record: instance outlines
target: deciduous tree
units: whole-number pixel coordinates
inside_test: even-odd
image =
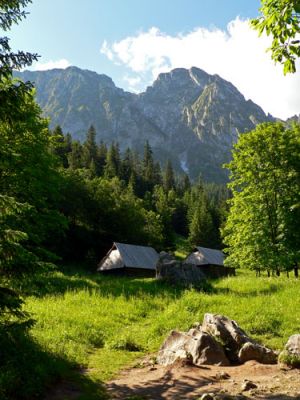
[[[233,266],[278,271],[291,269],[299,259],[300,237],[299,233],[300,219],[300,183],[299,179],[300,147],[300,127],[296,124],[289,128],[280,123],[260,124],[255,130],[241,135],[233,151],[233,160],[227,166],[231,173],[231,180],[230,187],[234,196],[230,201],[231,208],[223,232],[224,242],[227,246],[228,256],[225,263]]]
[[[270,48],[272,55],[272,59],[276,62],[282,63],[284,67],[284,74],[289,73],[294,73],[296,70],[296,61],[300,54],[300,0],[262,0],[260,10],[262,14],[261,16],[251,21],[251,25],[258,31],[260,36],[263,32],[268,35],[272,35],[272,45]]]

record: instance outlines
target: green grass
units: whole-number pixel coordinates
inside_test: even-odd
[[[144,354],[156,352],[166,336],[171,329],[187,330],[195,321],[202,321],[205,312],[224,314],[233,319],[253,337],[273,349],[282,349],[289,336],[300,331],[300,281],[293,278],[280,277],[280,278],[255,277],[253,273],[239,273],[237,277],[232,277],[213,282],[209,293],[171,288],[153,279],[139,279],[120,277],[112,277],[86,273],[77,269],[66,272],[53,272],[46,277],[36,278],[27,289],[34,293],[26,297],[26,310],[30,312],[37,321],[36,325],[31,329],[31,335],[36,343],[49,354],[66,361],[70,371],[72,365],[86,370],[85,378],[92,383],[98,383],[114,376],[122,368],[135,362]],[[102,398],[100,393],[97,398]],[[45,278],[47,283],[44,287]]]

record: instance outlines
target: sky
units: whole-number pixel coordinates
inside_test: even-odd
[[[139,93],[154,82],[159,73],[179,67],[189,68],[195,66],[200,68],[211,74],[217,74],[234,84],[247,99],[251,99],[263,108],[265,112],[284,119],[300,112],[300,62],[298,62],[298,73],[284,77],[281,65],[275,65],[266,49],[270,44],[270,38],[258,36],[249,26],[249,19],[256,17],[259,13],[260,0],[33,0],[32,4],[27,7],[28,17],[9,32],[12,48],[35,52],[41,56],[38,63],[32,66],[32,69],[41,70],[56,68],[65,68],[72,65],[110,76],[118,87]]]

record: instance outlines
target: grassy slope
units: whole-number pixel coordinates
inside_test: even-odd
[[[235,320],[251,335],[263,343],[280,350],[290,335],[300,331],[300,281],[283,277],[278,278],[256,277],[251,273],[243,273],[235,277],[221,280],[213,283],[210,292],[206,293],[190,290],[182,291],[170,288],[151,279],[118,278],[85,273],[76,271],[66,273],[56,272],[49,275],[47,279],[47,288],[43,296],[29,296],[26,301],[28,309],[38,321],[31,333],[38,343],[51,354],[62,357],[72,363],[88,369],[87,375],[91,381],[99,381],[108,379],[120,369],[145,353],[155,352],[171,329],[187,330],[195,321],[201,321],[205,312],[224,314]]]

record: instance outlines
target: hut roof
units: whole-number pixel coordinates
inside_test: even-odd
[[[224,264],[224,255],[222,251],[203,247],[196,247],[194,252],[192,253],[186,258],[185,263],[189,263],[199,265],[218,265],[223,266]]]
[[[155,270],[157,262],[159,257],[158,254],[154,248],[150,247],[134,245],[127,244],[115,242],[114,243],[112,248],[104,259],[107,259],[112,251],[117,249],[123,262],[123,266],[121,267],[137,268]],[[98,270],[102,270],[102,262],[100,262]],[[117,267],[111,265],[111,267],[106,269],[112,269]]]

